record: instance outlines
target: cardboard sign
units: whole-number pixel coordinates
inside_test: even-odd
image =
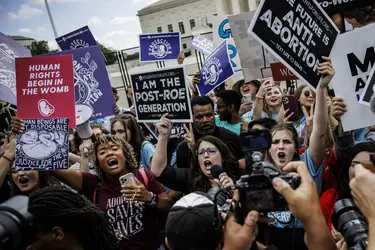
[[[375,116],[371,111],[369,107],[359,103],[360,96],[364,90],[372,68],[375,62],[375,39],[374,35],[375,29],[375,24],[367,26],[340,35],[331,54],[332,62],[336,72],[332,81],[336,96],[343,98],[345,103],[347,106],[347,112],[343,115],[342,120],[344,131],[348,131],[370,126],[375,125]]]
[[[175,60],[177,59],[180,52],[181,51],[180,34],[179,32],[173,32],[169,33],[142,34],[139,35],[140,53],[140,62],[152,61]]]
[[[133,92],[135,103],[137,118],[138,122],[143,122],[148,123],[157,122],[161,117],[163,115],[167,113],[173,122],[192,122],[192,115],[188,90],[188,84],[185,78],[185,70],[183,66],[177,66],[179,67],[165,68],[167,69],[148,71],[143,73],[131,74]]]
[[[23,46],[18,43],[7,36],[0,32],[0,100],[11,104],[16,105],[16,86],[15,63],[15,59],[21,57],[30,57],[31,55],[30,51]]]
[[[61,49],[62,50],[71,50],[75,49],[88,47],[98,45],[95,39],[88,26],[83,26],[85,27],[80,28],[62,36],[58,38],[56,38],[56,41]]]
[[[296,80],[298,79],[291,70],[290,70],[281,63],[271,63],[270,65],[271,67],[273,80],[276,81],[285,81]]]
[[[200,95],[207,95],[211,91],[220,85],[225,81],[234,75],[234,71],[231,65],[230,59],[227,50],[227,45],[225,40],[218,46],[217,46],[210,56],[206,60],[200,72],[200,77],[201,83],[197,85]]]
[[[310,88],[316,91],[321,77],[317,72],[318,64],[323,61],[322,56],[329,56],[336,39],[339,34],[339,30],[320,6],[315,1],[297,0],[279,1],[281,0],[262,0],[248,31],[250,33],[270,51],[301,80],[305,82]]]
[[[270,67],[270,62],[277,62],[273,55],[266,50],[256,39],[247,32],[253,18],[255,14],[255,11],[247,12],[236,15],[228,16],[229,23],[231,28],[231,32],[236,46],[242,67],[244,79],[247,82],[251,81],[255,79],[260,79],[264,77],[271,77],[271,74],[264,74],[267,72],[261,69],[264,69]]]
[[[215,47],[213,42],[205,37],[206,36],[202,36],[198,35],[193,38],[190,44],[191,47],[207,56],[211,54],[213,51]]]
[[[154,130],[153,132],[152,127],[150,124],[143,123],[139,123],[140,127],[141,127],[143,132],[146,139],[147,140],[154,145],[156,145],[158,141],[157,135],[156,137]],[[151,125],[153,125],[152,123]]]
[[[352,10],[355,9],[365,7],[370,5],[373,4],[373,0],[316,0],[325,11],[330,14],[347,12]]]
[[[366,87],[365,88],[362,92],[360,103],[366,105],[366,106],[370,106],[371,97],[372,97],[374,93],[375,81],[375,66],[373,66],[368,79],[366,83]]]
[[[17,105],[18,117],[23,119],[44,118],[69,118],[69,128],[75,128],[76,124],[75,116],[74,93],[74,85],[73,60],[71,55],[65,55],[63,56],[46,56],[23,58],[16,58],[16,65],[17,93]]]
[[[67,169],[69,164],[68,160],[69,148],[68,137],[69,139],[68,128],[68,118],[62,118],[60,119],[28,119],[24,120],[25,129],[21,134],[17,135],[16,146],[16,171],[22,171],[37,170],[41,171],[50,170],[56,170]]]
[[[92,46],[90,47],[54,53],[57,55],[62,55],[69,54],[73,55],[74,78],[75,82],[74,84],[75,88],[75,104],[85,104],[93,109],[93,113],[91,120],[97,119],[113,115],[114,113],[115,102],[112,90],[103,55],[99,46]]]

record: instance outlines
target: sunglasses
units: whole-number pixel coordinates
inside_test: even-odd
[[[197,152],[196,152],[198,156],[199,157],[203,157],[207,152],[209,155],[213,155],[217,153],[218,149],[216,148],[209,148],[205,149],[197,150]]]
[[[313,96],[313,94],[310,90],[306,90],[304,93],[305,97]]]

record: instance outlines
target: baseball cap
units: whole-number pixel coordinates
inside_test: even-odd
[[[216,249],[220,242],[222,234],[222,223],[221,218],[215,218],[215,212],[216,206],[210,197],[206,194],[202,192],[194,192],[183,197],[174,204],[170,211],[167,219],[165,231],[168,243],[173,250],[198,249],[212,250]]]

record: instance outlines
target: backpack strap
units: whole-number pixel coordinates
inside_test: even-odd
[[[146,173],[144,169],[140,169],[139,171],[141,174],[144,181],[144,183],[147,190],[148,188],[148,178]]]

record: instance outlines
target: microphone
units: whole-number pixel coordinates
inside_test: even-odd
[[[221,166],[217,165],[214,165],[212,166],[210,171],[212,176],[216,179],[219,179],[220,175],[224,173],[225,173]]]
[[[370,103],[370,107],[371,111],[375,114],[375,92],[374,92],[371,98]]]

